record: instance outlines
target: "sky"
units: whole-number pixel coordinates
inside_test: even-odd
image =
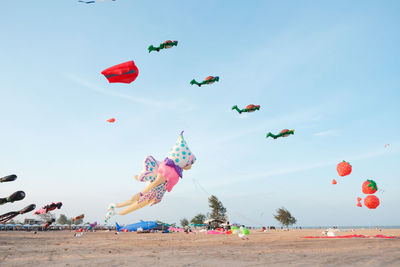
[[[145,157],[150,154],[160,161],[165,158],[182,130],[187,143],[197,159],[191,170],[183,172],[183,177],[170,193],[166,193],[161,203],[126,215],[113,217],[110,222],[130,223],[142,220],[159,220],[172,223],[210,211],[207,200],[210,195],[216,195],[227,209],[230,221],[253,226],[278,225],[273,216],[277,208],[286,207],[297,220],[297,226],[344,225],[400,225],[399,203],[400,127],[399,53],[400,2],[396,1],[214,1],[144,1],[122,0],[85,4],[72,0],[13,1],[5,0],[1,4],[0,31],[0,99],[1,128],[0,135],[0,176],[17,174],[16,182],[1,184],[0,196],[4,197],[18,190],[26,191],[26,198],[22,201],[0,206],[0,214],[35,203],[38,207],[61,200],[64,205],[56,214],[66,214],[69,218],[85,213],[85,222],[103,221],[109,203],[126,201],[145,186],[132,178],[141,171]],[[100,72],[106,68],[133,59],[139,69],[139,77],[131,84],[109,84]],[[375,210],[356,207],[358,197],[364,198],[361,187],[366,178],[375,180],[380,190],[376,193],[382,204]],[[178,47],[148,54],[147,46],[159,44],[166,40],[179,40]],[[336,164],[344,159],[353,165],[352,174],[342,178],[337,175]],[[241,115],[230,109],[234,104],[243,107],[249,104],[262,105],[259,111]],[[193,79],[200,81],[210,75],[221,77],[218,83],[199,87],[188,84]],[[267,132],[277,133],[283,129],[295,129],[295,135],[274,140],[266,137]],[[112,117],[116,118],[114,125],[105,121]],[[331,185],[332,179],[337,179],[338,185]]]

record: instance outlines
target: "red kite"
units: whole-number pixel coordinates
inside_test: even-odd
[[[107,79],[110,83],[130,83],[134,81],[137,77],[139,73],[139,71],[137,67],[134,62],[135,61],[127,61],[129,62],[122,63],[111,67],[106,69],[101,72]]]

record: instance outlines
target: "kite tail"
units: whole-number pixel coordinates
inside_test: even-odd
[[[194,79],[190,82],[190,85],[196,84],[197,85],[200,87],[202,85],[199,83]]]
[[[122,227],[116,222],[115,225],[116,223],[116,229],[119,233],[120,232]]]
[[[8,198],[0,198],[0,205],[4,204],[8,202],[7,199]]]
[[[236,110],[240,115],[242,112],[237,106],[238,105],[236,105],[232,107],[232,110]]]
[[[275,135],[270,132],[268,132],[266,136],[266,138],[270,137],[275,138]]]
[[[20,213],[13,211],[15,212],[9,212],[5,214],[1,215],[0,216],[0,223],[4,223],[10,220],[18,215]]]
[[[156,50],[154,46],[152,45],[151,44],[148,48],[149,53],[152,51]]]

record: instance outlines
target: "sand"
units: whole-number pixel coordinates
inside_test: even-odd
[[[167,266],[303,266],[400,266],[400,239],[300,239],[301,236],[321,236],[322,230],[302,230],[259,232],[253,230],[250,235],[248,240],[240,240],[237,235],[209,235],[202,233],[193,234],[177,233],[163,234],[159,233],[151,234],[122,233],[117,235],[113,232],[100,232],[88,233],[80,237],[73,237],[74,233],[68,231],[52,232],[39,232],[35,235],[31,232],[0,232],[0,266],[148,266],[152,265]],[[400,230],[388,230],[356,230],[356,234],[374,235],[379,234],[400,236]],[[353,234],[353,232],[338,232],[339,235]]]

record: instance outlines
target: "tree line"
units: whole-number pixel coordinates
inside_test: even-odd
[[[190,221],[186,218],[180,219],[180,223],[182,227],[188,226],[190,223],[195,224],[204,224],[205,219],[215,219],[225,221],[227,218],[227,210],[222,203],[216,196],[212,195],[212,196],[208,198],[208,201],[211,212],[206,215],[201,213],[200,213],[193,217]],[[286,209],[283,207],[276,210],[276,214],[273,215],[276,220],[283,226],[287,227],[287,228],[291,225],[296,224],[297,221],[293,215]]]

